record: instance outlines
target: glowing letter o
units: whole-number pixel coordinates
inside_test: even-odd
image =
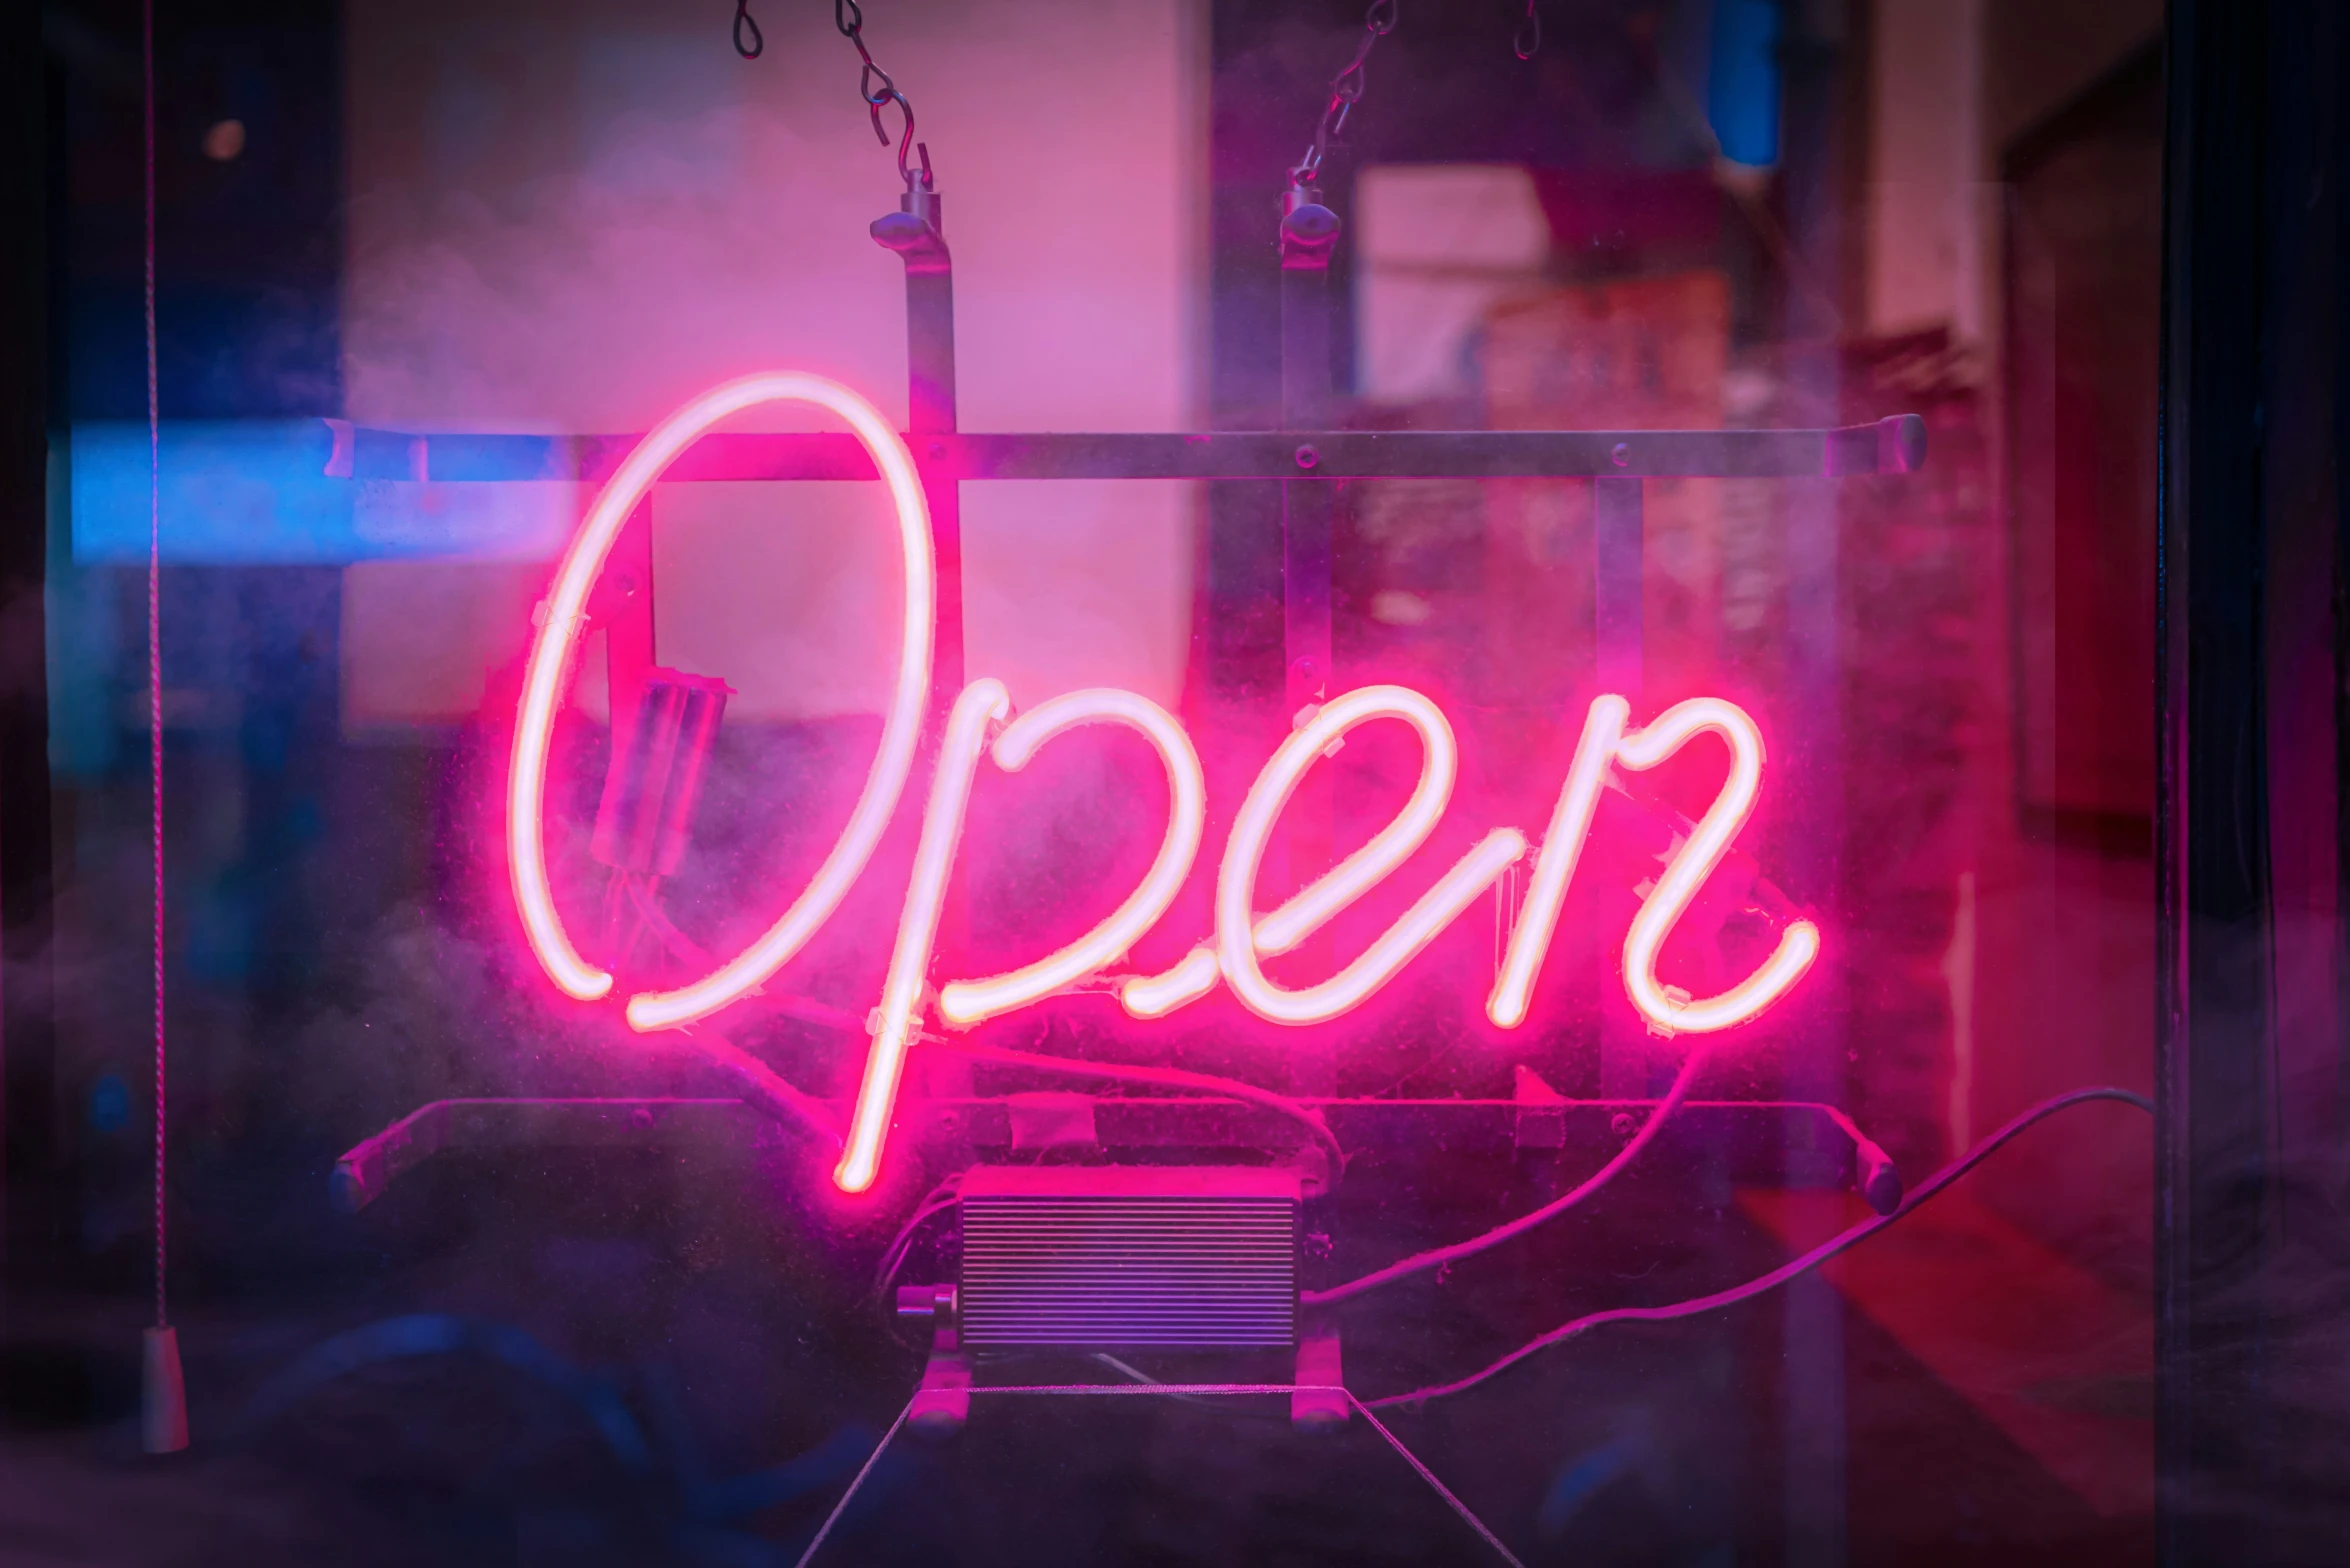
[[[746,376],[703,393],[656,426],[625,459],[597,498],[564,556],[544,605],[526,669],[508,784],[507,837],[512,888],[532,951],[557,987],[575,998],[592,1001],[609,993],[613,976],[588,962],[571,943],[553,904],[543,845],[545,777],[552,726],[564,673],[580,636],[588,595],[626,518],[672,461],[713,425],[738,412],[773,402],[801,402],[823,407],[846,422],[870,454],[892,497],[901,540],[904,572],[904,617],[897,675],[876,759],[845,828],[806,889],[773,926],[716,971],[682,988],[631,997],[626,1012],[631,1027],[644,1031],[678,1026],[715,1012],[754,988],[792,957],[824,923],[863,869],[899,800],[917,746],[932,666],[936,579],[928,512],[916,471],[903,442],[871,404],[831,380],[804,373],[778,372]]]

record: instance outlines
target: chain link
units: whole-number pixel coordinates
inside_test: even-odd
[[[915,116],[910,104],[888,73],[874,59],[861,36],[864,21],[858,0],[834,0],[836,30],[854,45],[861,61],[859,94],[868,107],[877,139],[886,148],[891,142],[882,118],[882,108],[894,104],[904,119],[897,147],[897,167],[908,191],[933,185],[933,176],[926,144],[914,142]],[[909,153],[918,153],[921,167],[918,174],[909,167]]]
[[[1352,60],[1333,77],[1330,97],[1307,152],[1289,174],[1294,185],[1311,185],[1317,178],[1328,148],[1339,140],[1352,107],[1363,98],[1367,83],[1365,65],[1378,40],[1393,31],[1399,19],[1399,0],[1372,0],[1365,17],[1364,32]]]
[[[1316,181],[1329,148],[1340,141],[1349,113],[1364,95],[1367,84],[1366,64],[1379,39],[1394,31],[1399,19],[1399,0],[1373,0],[1365,14],[1364,31],[1352,59],[1333,77],[1330,98],[1306,154],[1290,171],[1291,183],[1307,187]],[[1517,58],[1530,61],[1541,50],[1543,31],[1536,0],[1527,0],[1524,17],[1512,41]]]
[[[748,9],[748,0],[738,0],[733,32],[733,42],[739,56],[746,60],[755,60],[763,54],[764,44],[763,33]],[[746,30],[749,38],[746,44]]]

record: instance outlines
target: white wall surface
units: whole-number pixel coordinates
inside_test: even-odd
[[[1983,166],[1983,0],[1879,0],[1871,26],[1873,109],[1869,198],[1868,326],[1882,333],[1948,323],[1962,340],[1980,341],[1984,333],[1983,232],[1995,213],[1995,195]]]
[[[449,0],[353,0],[348,12],[349,188],[346,410],[358,422],[417,428],[638,431],[698,389],[754,369],[795,366],[837,377],[904,420],[903,268],[865,232],[902,188],[856,93],[856,56],[821,4],[753,4],[768,44],[759,61],[735,57],[725,8],[622,0],[517,0],[488,8]],[[914,102],[937,169],[956,266],[961,422],[965,429],[1179,429],[1199,422],[1205,336],[1205,15],[1201,0],[913,0],[867,10],[867,41]],[[656,493],[659,659],[733,682],[735,715],[786,718],[878,709],[885,688],[890,548],[877,485],[679,485]],[[967,484],[964,505],[969,672],[1001,676],[1024,703],[1082,684],[1122,684],[1173,704],[1187,663],[1195,496],[1181,484]],[[350,726],[462,716],[480,701],[480,670],[513,654],[529,631],[482,602],[531,601],[534,567],[375,562],[346,575],[345,707]],[[499,586],[452,593],[451,571],[503,574]]]

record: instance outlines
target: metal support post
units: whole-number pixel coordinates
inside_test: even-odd
[[[876,219],[869,229],[876,242],[899,255],[905,266],[908,364],[908,438],[930,515],[936,582],[933,670],[928,731],[935,741],[966,678],[958,477],[948,442],[958,430],[952,259],[943,235],[943,199],[925,178],[901,196],[899,211]],[[933,947],[934,961],[942,973],[953,974],[968,946],[969,904],[965,871],[959,861],[950,873]],[[971,1087],[968,1063],[938,1057],[928,1064],[923,1078],[932,1094],[968,1094]]]
[[[931,516],[938,593],[932,708],[934,719],[941,719],[965,683],[963,612],[958,482],[947,460],[949,447],[923,438],[957,432],[952,260],[942,233],[942,201],[936,190],[923,186],[901,197],[901,210],[876,219],[869,229],[876,242],[898,254],[905,265],[908,357],[908,434]]]
[[[1327,424],[1332,397],[1328,264],[1341,224],[1312,187],[1294,186],[1286,195],[1281,231],[1283,423],[1291,430],[1313,430]],[[1287,714],[1291,721],[1335,695],[1332,620],[1332,527],[1335,497],[1330,483],[1301,478],[1282,482],[1285,688]],[[1328,866],[1332,858],[1334,791],[1330,770],[1318,767],[1301,782],[1284,816],[1285,871],[1292,886],[1302,884]],[[1292,1070],[1299,1092],[1334,1093],[1336,1063],[1326,1055],[1297,1054]],[[1328,971],[1334,951],[1327,928],[1300,945],[1301,962],[1313,973]],[[1301,474],[1310,474],[1320,460],[1311,443],[1302,443],[1294,456]]]
[[[1594,636],[1598,682],[1603,691],[1623,695],[1632,705],[1636,723],[1649,717],[1642,702],[1643,662],[1644,482],[1639,477],[1600,477],[1594,479]],[[1647,1046],[1644,1027],[1629,1007],[1612,973],[1603,972],[1598,992],[1602,1094],[1612,1098],[1646,1095],[1654,1053]],[[1601,960],[1605,972],[1620,962],[1620,949],[1611,949]]]
[[[609,721],[615,756],[622,748],[622,738],[631,733],[650,670],[656,662],[652,548],[651,543],[652,506],[650,493],[635,506],[616,538],[589,602],[590,622],[605,633]]]

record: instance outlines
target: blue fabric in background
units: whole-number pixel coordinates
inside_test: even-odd
[[[377,559],[534,559],[559,554],[576,516],[573,486],[561,483],[433,484],[401,480],[334,478],[325,472],[334,441],[326,421],[315,419],[168,421],[160,432],[161,550],[167,564],[330,565]],[[150,541],[150,454],[144,422],[79,422],[72,431],[70,508],[72,555],[76,565],[145,563]]]
[[[1779,158],[1781,0],[1713,0],[1710,56],[1706,96],[1708,117],[1725,160],[1758,168],[1775,164]]]

